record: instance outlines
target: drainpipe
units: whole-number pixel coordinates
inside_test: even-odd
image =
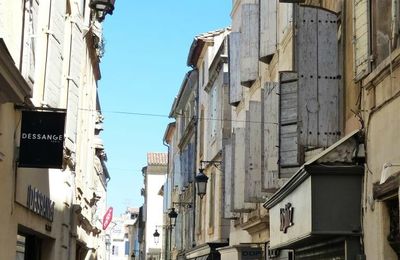
[[[192,213],[193,211],[192,223],[193,227],[192,234],[192,247],[196,247],[196,237],[195,239],[196,233],[196,203],[197,199],[196,194],[196,185],[195,180],[197,169],[197,159],[198,141],[198,137],[199,115],[199,107],[200,109],[199,100],[199,74],[197,68],[194,66],[192,66],[193,70],[197,73],[197,78],[196,91],[195,104],[196,108],[195,115],[195,133],[194,131],[195,136],[194,149],[195,160],[195,164],[193,184],[193,208]]]
[[[165,234],[165,238],[164,255],[164,259],[169,260],[171,259],[171,240],[172,228],[165,227],[165,231],[169,234]],[[168,179],[170,168],[170,159],[169,161],[170,155],[170,145],[163,140],[163,145],[167,147],[167,181]],[[167,192],[170,194],[172,199],[172,191],[170,190]],[[172,180],[172,178],[168,180],[173,181]],[[172,187],[172,185],[168,185],[171,187]],[[169,181],[168,182],[168,184],[170,184]]]

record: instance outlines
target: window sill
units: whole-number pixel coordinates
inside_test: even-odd
[[[384,60],[362,81],[362,85],[365,86],[367,90],[370,89],[376,85],[389,75],[390,75],[391,71],[392,71],[400,65],[400,48],[397,48],[397,49],[393,51],[391,55]]]

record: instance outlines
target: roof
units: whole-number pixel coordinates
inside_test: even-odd
[[[166,153],[147,153],[147,165],[167,165],[168,159],[168,154]]]
[[[230,26],[225,28],[219,29],[199,34],[199,35],[195,36],[190,48],[187,60],[187,65],[190,66],[196,66],[197,61],[206,42],[207,43],[213,43],[215,37],[227,31],[231,30]]]

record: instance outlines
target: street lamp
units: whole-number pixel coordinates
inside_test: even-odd
[[[91,0],[89,4],[89,7],[96,12],[96,17],[99,22],[102,22],[107,14],[108,14],[112,15],[113,13],[114,8],[115,0]]]
[[[134,250],[131,255],[131,260],[134,260],[136,256],[134,252]]]
[[[199,169],[199,173],[195,176],[195,180],[197,192],[197,195],[201,197],[199,198],[202,199],[206,193],[208,178],[204,173],[204,169],[202,166],[203,163],[211,164],[218,168],[218,169],[220,168],[216,165],[219,165],[223,162],[221,161],[214,160],[210,161],[205,161],[201,160],[200,163],[201,168]]]
[[[178,214],[175,210],[175,208],[171,208],[168,214],[168,216],[170,219],[170,224],[171,228],[175,226],[176,222],[176,217],[177,219]]]
[[[204,169],[200,167],[199,172],[195,177],[195,181],[196,185],[197,195],[201,197],[199,198],[202,199],[206,193],[207,184],[208,180],[208,177],[203,173]]]
[[[154,239],[154,243],[157,244],[159,243],[159,240],[160,234],[156,228],[155,231],[153,234]]]

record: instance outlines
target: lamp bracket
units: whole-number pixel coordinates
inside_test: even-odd
[[[192,203],[190,202],[172,202],[173,207],[175,205],[176,205],[180,207],[192,208]]]
[[[222,163],[222,161],[220,160],[200,160],[200,165],[202,169],[204,167],[201,165],[206,164],[208,167],[208,165],[212,165],[219,169],[220,170],[222,169],[220,168]]]

